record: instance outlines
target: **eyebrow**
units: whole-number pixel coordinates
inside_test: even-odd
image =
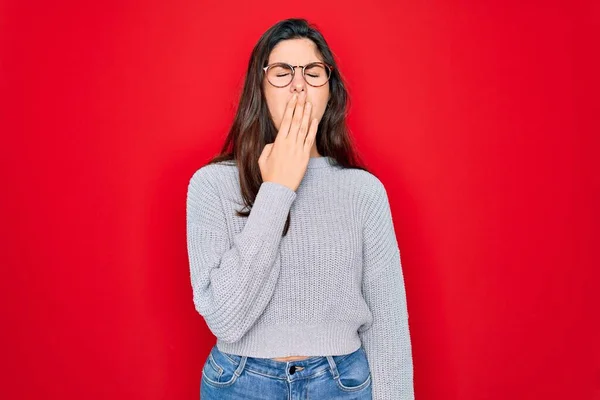
[[[271,64],[282,63],[290,65],[292,65],[294,64],[289,62],[283,61],[274,61],[268,64]],[[316,60],[318,61],[312,61],[308,62],[305,64],[303,65],[306,65],[318,62],[319,63],[324,63],[324,61]]]

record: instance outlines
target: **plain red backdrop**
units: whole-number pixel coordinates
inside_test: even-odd
[[[352,98],[350,125],[360,152],[388,189],[405,274],[413,344],[417,400],[484,399],[600,399],[598,240],[599,235],[598,40],[599,7],[597,2],[390,2],[283,2],[123,1],[105,2],[1,2],[0,37],[2,224],[0,298],[2,302],[0,396],[4,399],[198,399],[201,367],[215,339],[193,307],[185,237],[185,199],[189,177],[219,149],[233,115],[251,49],[264,30],[282,18],[305,17],[319,26],[334,51]]]

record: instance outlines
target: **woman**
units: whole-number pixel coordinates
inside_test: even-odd
[[[264,33],[253,50],[236,116],[220,155],[195,172],[189,181],[187,201],[187,240],[194,305],[218,340],[203,364],[200,399],[352,399],[399,400],[414,399],[412,357],[403,274],[387,194],[380,180],[358,164],[346,124],[348,95],[333,55],[321,33],[301,18],[281,21]]]

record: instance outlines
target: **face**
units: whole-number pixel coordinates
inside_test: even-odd
[[[287,104],[295,92],[305,92],[306,96],[306,101],[312,104],[310,119],[316,118],[320,121],[325,111],[330,94],[330,80],[325,85],[318,87],[314,87],[307,84],[303,77],[301,68],[296,68],[293,80],[288,86],[280,88],[271,85],[265,77],[262,83],[265,96],[270,113],[277,130],[279,130]],[[304,65],[314,62],[323,62],[319,55],[316,45],[310,39],[302,38],[300,39],[294,39],[284,40],[280,42],[274,47],[269,56],[268,65],[278,62],[283,62],[293,66],[300,65]]]

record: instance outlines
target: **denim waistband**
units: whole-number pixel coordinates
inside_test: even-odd
[[[243,370],[249,370],[272,378],[290,380],[303,379],[322,374],[330,370],[334,378],[338,376],[337,365],[344,359],[360,349],[360,347],[351,353],[343,355],[323,356],[312,356],[302,360],[292,361],[279,361],[268,358],[262,358],[237,355],[223,352],[215,345],[210,353],[218,352],[235,367],[238,374]]]

